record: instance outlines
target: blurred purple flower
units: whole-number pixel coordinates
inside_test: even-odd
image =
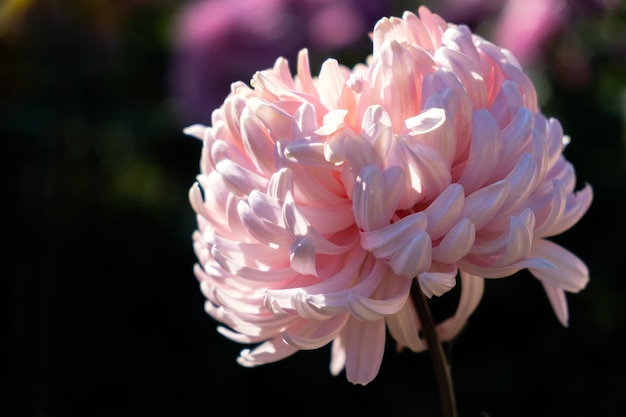
[[[350,46],[361,40],[369,42],[363,35],[380,18],[388,14],[390,1],[383,0],[197,0],[188,3],[180,10],[173,27],[174,53],[171,72],[171,86],[179,107],[178,111],[183,123],[199,120],[209,122],[212,109],[220,105],[230,90],[230,83],[251,78],[257,69],[270,67],[277,56],[283,56],[294,61],[299,49],[309,47],[323,54]]]
[[[491,37],[495,43],[510,50],[514,54],[521,64],[527,66],[536,63],[546,43],[563,30],[575,17],[586,16],[590,13],[599,13],[612,10],[618,6],[618,0],[445,0],[439,12],[446,19],[460,22],[473,26],[489,20],[493,21]]]

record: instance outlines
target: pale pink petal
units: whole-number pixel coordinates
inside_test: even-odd
[[[221,160],[216,166],[216,170],[221,176],[232,192],[239,195],[245,195],[256,189],[265,189],[267,185],[267,180],[260,176],[228,160]]]
[[[421,352],[427,348],[426,342],[419,337],[421,326],[418,317],[412,302],[407,302],[400,311],[385,318],[389,332],[401,347],[407,347],[414,352]]]
[[[378,229],[389,223],[391,213],[389,213],[389,218],[385,218],[385,209],[384,199],[380,197],[384,190],[384,180],[382,171],[377,167],[372,165],[368,165],[359,172],[353,194],[353,207],[356,223],[360,230],[367,231]]]
[[[439,297],[447,292],[456,285],[456,279],[457,271],[455,267],[453,273],[439,272],[425,272],[420,274],[418,278],[421,289],[428,298],[435,296]]]
[[[470,153],[463,172],[458,182],[462,184],[467,193],[471,193],[479,189],[491,176],[498,163],[498,158],[500,157],[501,139],[501,133],[492,115],[487,111],[483,109],[474,113],[472,125],[472,141],[470,147]]]
[[[424,110],[417,115],[405,120],[404,124],[399,135],[406,137],[407,145],[410,147],[416,143],[427,144],[441,154],[442,158],[448,162],[448,166],[452,165],[458,147],[457,140],[457,133],[453,118],[456,112],[456,103],[450,89],[445,89],[437,93],[429,96],[423,104]]]
[[[275,171],[276,167],[274,161],[274,142],[265,127],[261,125],[260,121],[251,115],[247,110],[242,116],[241,120],[242,128],[242,140],[247,153],[258,170],[266,175],[270,175]]]
[[[376,321],[358,321],[354,319],[350,319],[346,325],[340,337],[345,340],[345,350],[350,353],[346,356],[345,368],[347,379],[354,384],[365,385],[372,381],[377,374],[379,370],[384,352],[386,334],[385,321],[381,319]]]
[[[294,139],[303,138],[311,139],[314,135],[319,126],[318,121],[317,113],[315,108],[312,104],[307,102],[300,105],[293,116],[292,130]]]
[[[555,243],[542,239],[535,242],[530,255],[546,259],[557,267],[557,269],[539,269],[529,268],[530,272],[541,281],[554,287],[562,289],[571,292],[577,292],[583,289],[587,285],[589,278],[589,273],[585,264],[577,257],[570,252]]]
[[[383,173],[377,166],[369,165],[362,169],[357,177],[355,187],[353,193],[353,210],[357,226],[364,231],[374,230],[383,227],[389,223],[397,205],[402,189],[403,171],[397,167],[393,167],[387,170]]]
[[[324,143],[320,142],[312,142],[306,139],[292,141],[284,148],[284,156],[290,161],[302,164],[321,165],[327,163],[324,153]]]
[[[535,222],[533,212],[527,208],[520,216],[511,216],[510,221],[509,232],[503,254],[494,264],[498,266],[512,263],[529,255],[530,250],[533,246],[533,231]]]
[[[348,111],[344,109],[335,109],[327,112],[323,117],[323,124],[316,130],[313,132],[321,136],[331,135],[336,132],[344,125],[344,121]]]
[[[540,202],[541,204],[532,208],[537,218],[537,224],[534,232],[536,236],[541,237],[548,236],[548,230],[563,217],[566,206],[566,193],[559,180],[552,180],[552,192],[548,195]]]
[[[338,63],[335,59],[328,59],[322,63],[319,78],[320,87],[318,91],[320,95],[321,102],[330,110],[336,108],[342,89],[343,85],[347,79],[346,73],[342,71]]]
[[[403,246],[398,249],[391,257],[388,262],[395,273],[405,277],[414,277],[421,273],[427,271],[431,263],[432,242],[429,235],[425,232],[420,231],[405,242]]]
[[[504,127],[501,134],[502,140],[500,156],[496,169],[496,173],[505,173],[510,171],[525,153],[529,153],[529,146],[531,142],[534,118],[528,109],[521,107],[515,110],[514,116],[511,122]]]
[[[315,242],[305,236],[301,236],[294,241],[290,248],[290,265],[293,270],[304,275],[312,275],[317,276],[316,261],[316,249]]]
[[[551,305],[559,321],[563,326],[567,327],[569,323],[569,314],[565,292],[563,289],[549,284],[548,282],[542,281],[542,284]]]
[[[439,245],[432,249],[432,259],[445,264],[453,264],[466,255],[472,248],[475,238],[475,228],[471,220],[464,218],[451,228],[449,232],[444,236]]]
[[[404,192],[399,202],[399,208],[403,209],[407,209],[425,200],[434,200],[452,181],[449,164],[438,151],[425,144],[416,144],[411,146],[404,143],[399,143],[391,148],[387,160],[388,166],[398,166],[403,168],[407,179]]]
[[[460,270],[467,272],[473,275],[481,276],[487,278],[501,278],[509,276],[523,269],[556,269],[555,265],[543,258],[528,258],[512,263],[499,266],[493,265],[490,257],[476,256],[469,254],[457,263]]]
[[[314,85],[313,78],[311,74],[310,69],[309,58],[307,49],[302,49],[298,54],[297,67],[297,71],[296,82],[300,90],[305,93],[313,96],[317,96],[318,94],[317,90]]]
[[[517,207],[524,201],[525,201],[534,189],[536,178],[537,180],[537,164],[530,154],[524,154],[518,162],[515,167],[503,180],[510,182],[510,190],[504,203],[501,209],[505,213],[508,211]]]
[[[412,279],[408,279],[404,277],[394,277],[388,276],[385,281],[391,281],[385,288],[390,294],[381,299],[377,299],[360,296],[356,294],[348,296],[348,304],[349,310],[352,316],[359,320],[374,321],[396,313],[405,305],[409,295]]]
[[[339,232],[354,225],[355,220],[351,207],[347,205],[327,207],[313,207],[297,205],[297,210],[306,218],[313,229],[324,235]]]
[[[471,59],[459,52],[448,48],[439,48],[435,53],[434,58],[437,63],[443,67],[450,69],[461,81],[466,88],[475,108],[479,108],[486,107],[488,96],[484,80],[478,67]]]
[[[283,335],[284,341],[290,345],[300,349],[306,350],[317,349],[326,345],[336,338],[339,333],[343,328],[349,318],[349,314],[345,314],[335,316],[326,320],[313,323],[307,322],[297,328],[291,325]]]
[[[438,239],[448,232],[453,225],[457,222],[462,212],[464,204],[464,191],[461,185],[455,183],[450,185],[423,211],[426,213],[428,221],[428,232],[432,239]]]
[[[547,237],[559,234],[567,230],[577,223],[588,210],[591,204],[593,197],[593,192],[591,186],[587,185],[583,189],[574,194],[569,194],[567,197],[566,207],[562,217],[554,222],[552,226],[546,230],[543,236]]]
[[[273,140],[276,141],[291,139],[292,129],[292,117],[286,112],[275,105],[268,104],[268,103],[259,99],[250,99],[248,102],[248,106],[252,112],[263,124],[268,130]]]
[[[186,127],[183,131],[184,134],[196,137],[198,139],[202,140],[204,139],[205,131],[207,127],[201,124],[193,124],[193,125]]]
[[[343,337],[340,335],[334,339],[331,346],[331,360],[329,368],[332,375],[336,376],[345,368],[346,358],[346,350],[345,341]]]
[[[378,105],[372,105],[366,109],[361,122],[361,137],[371,144],[376,153],[383,159],[386,157],[393,142],[392,122],[388,112],[382,107]]]
[[[460,331],[464,326],[471,314],[475,311],[484,292],[484,279],[479,276],[475,276],[462,271],[460,272],[461,287],[461,297],[456,311],[454,316],[438,324],[436,329],[441,340],[446,341],[452,340]]]
[[[383,259],[390,259],[409,239],[413,238],[416,234],[425,230],[428,222],[427,217],[425,213],[419,213],[407,216],[402,219],[383,228],[369,232],[361,232],[361,246],[372,253],[377,257]]]
[[[278,361],[290,356],[298,351],[298,349],[291,346],[285,342],[279,337],[277,337],[264,343],[251,350],[249,349],[245,349],[241,351],[237,361],[240,365],[247,367],[252,367],[264,364]]]
[[[511,186],[509,182],[503,180],[480,189],[467,196],[460,217],[470,219],[474,225],[476,230],[482,229],[488,222],[494,218],[506,200],[510,191]]]

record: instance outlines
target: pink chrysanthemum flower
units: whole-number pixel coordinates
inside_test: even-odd
[[[194,268],[210,315],[227,326],[218,330],[231,340],[258,345],[242,351],[238,362],[247,367],[278,361],[302,349],[314,349],[332,343],[331,373],[336,374],[345,369],[349,381],[366,385],[378,374],[388,331],[399,345],[417,352],[427,348],[420,334],[420,322],[409,294],[414,279],[427,296],[441,296],[460,282],[461,296],[455,315],[436,326],[441,340],[453,339],[481,300],[485,278],[501,278],[526,268],[541,281],[559,320],[566,326],[568,317],[565,293],[581,291],[588,281],[588,269],[576,256],[547,239],[573,226],[587,210],[593,197],[589,186],[576,193],[574,167],[561,155],[568,140],[557,121],[540,113],[534,87],[512,54],[421,7],[419,13],[381,19],[372,32],[373,52],[366,65],[358,65],[351,70],[330,59],[323,63],[318,77],[311,76],[306,49],[300,52],[295,77],[282,57],[272,68],[255,74],[250,86],[236,82],[222,107],[214,111],[210,128],[196,124],[185,130],[203,141],[201,172],[190,191],[190,201],[197,214],[198,228],[192,239],[199,262]]]

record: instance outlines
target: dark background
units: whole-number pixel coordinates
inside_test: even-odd
[[[216,333],[217,323],[203,312],[203,298],[191,270],[195,259],[190,242],[196,221],[186,196],[197,172],[201,143],[181,133],[187,122],[171,82],[176,53],[172,39],[172,24],[182,3],[174,1],[7,1],[0,9],[0,137],[2,141],[2,252],[0,399],[1,417],[188,416],[273,414],[292,415],[436,416],[439,412],[436,388],[428,354],[396,353],[390,342],[378,377],[366,387],[353,386],[343,376],[330,376],[328,348],[298,354],[279,363],[252,369],[242,368],[234,361],[241,347]],[[572,140],[564,155],[574,164],[580,184],[592,183],[595,196],[591,209],[578,225],[555,239],[588,263],[592,280],[583,292],[569,296],[570,326],[564,329],[555,317],[539,283],[524,271],[508,279],[488,281],[483,300],[464,331],[449,349],[460,417],[480,416],[621,416],[626,415],[626,362],[624,340],[626,333],[625,222],[626,16],[622,5],[607,13],[581,14],[542,48],[541,57],[529,70],[538,87],[544,113],[559,119]],[[370,48],[364,33],[365,44],[328,52],[349,66],[364,60]],[[571,61],[561,59],[574,39],[581,50],[588,70],[585,76],[571,76]],[[411,1],[385,3],[391,14],[418,8]],[[489,34],[489,17],[471,22],[479,33]],[[312,51],[315,74],[323,57],[320,51]],[[434,303],[435,313],[447,307]],[[249,75],[260,68],[245,68]]]

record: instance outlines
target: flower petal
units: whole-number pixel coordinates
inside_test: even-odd
[[[347,353],[345,366],[347,379],[354,384],[366,385],[373,380],[378,373],[382,361],[385,345],[386,334],[385,321],[381,319],[376,321],[358,321],[355,319],[350,319],[346,325],[340,337],[344,339],[345,349]]]
[[[541,282],[543,286],[550,303],[557,317],[560,322],[564,327],[568,327],[569,318],[569,314],[565,292],[562,288],[555,287],[544,281]]]
[[[448,341],[453,339],[463,327],[471,314],[475,311],[484,292],[484,279],[480,277],[462,271],[460,272],[461,290],[461,295],[457,309],[454,316],[444,321],[437,325],[437,331],[439,336],[442,341]]]
[[[247,367],[252,367],[278,361],[290,356],[298,351],[298,349],[288,344],[280,337],[276,337],[265,342],[253,349],[245,349],[241,351],[237,361],[240,365]]]
[[[427,347],[425,342],[420,338],[419,333],[421,326],[420,322],[412,302],[408,301],[401,310],[394,314],[386,317],[386,323],[389,331],[392,336],[400,345],[400,347],[407,347],[414,352],[419,352],[424,351]]]
[[[562,289],[569,292],[578,292],[583,289],[587,285],[589,278],[589,273],[585,264],[577,257],[567,250],[552,242],[542,239],[535,242],[530,253],[533,256],[545,259],[555,265],[557,269],[541,269],[529,268],[530,272],[541,281],[554,287]]]
[[[474,225],[469,219],[465,218],[458,222],[444,237],[437,247],[433,247],[432,254],[433,260],[446,264],[451,264],[455,263],[469,252],[474,244],[475,236],[475,230]]]

